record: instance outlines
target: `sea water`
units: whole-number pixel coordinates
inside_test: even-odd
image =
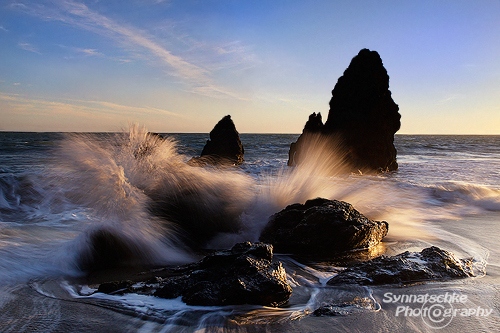
[[[396,135],[399,168],[397,172],[378,175],[340,174],[333,176],[321,172],[321,163],[304,168],[286,167],[289,145],[299,136],[286,134],[240,134],[245,150],[245,163],[235,168],[195,168],[185,164],[191,157],[199,155],[208,138],[208,134],[163,134],[164,139],[148,135],[146,128],[132,127],[129,132],[80,134],[54,133],[22,133],[0,132],[0,332],[71,332],[94,331],[123,332],[197,332],[228,331],[233,332],[428,331],[465,329],[469,331],[499,331],[500,277],[498,240],[500,235],[500,136],[434,136]],[[173,265],[195,261],[200,259],[179,241],[178,231],[174,226],[151,215],[147,208],[152,196],[182,195],[186,190],[194,194],[193,205],[206,206],[210,214],[225,214],[234,218],[238,231],[221,233],[207,240],[206,247],[227,248],[240,241],[256,241],[270,216],[290,204],[320,197],[347,201],[368,218],[389,222],[389,234],[370,255],[393,255],[407,250],[418,251],[434,244],[461,257],[473,257],[478,277],[473,278],[400,287],[390,286],[368,287],[351,286],[328,287],[325,282],[343,268],[337,262],[303,260],[278,253],[275,257],[283,262],[293,294],[287,306],[280,308],[253,306],[201,307],[185,305],[181,299],[168,300],[136,295],[110,296],[95,292],[95,285],[75,282],[82,274],[78,262],[89,248],[88,239],[90,232],[103,229],[113,233],[130,244],[142,264]],[[439,316],[438,304],[431,304],[438,315],[430,319],[414,309],[424,304],[406,304],[390,301],[389,295],[441,295],[456,293],[466,297],[466,302],[454,304],[455,316]],[[337,316],[317,317],[312,312],[322,306],[330,306],[336,310]],[[147,157],[137,159],[138,151]]]

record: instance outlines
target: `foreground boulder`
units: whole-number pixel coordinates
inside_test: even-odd
[[[278,306],[287,302],[292,292],[291,288],[286,279],[286,273],[280,262],[272,262],[273,255],[272,246],[267,244],[246,242],[237,244],[230,250],[218,251],[206,257],[198,263],[172,268],[167,268],[154,271],[154,276],[148,280],[140,283],[129,281],[125,281],[104,283],[99,286],[98,292],[111,293],[135,293],[151,295],[164,298],[174,298],[181,297],[184,302],[190,305],[200,305],[209,306],[220,305],[253,304],[268,306]]]
[[[333,159],[337,159],[327,163],[340,163],[350,171],[375,172],[396,170],[398,166],[396,159],[397,152],[394,143],[394,134],[400,129],[400,121],[399,106],[393,101],[389,87],[389,77],[378,53],[367,49],[362,49],[353,59],[343,75],[338,80],[333,90],[328,118],[324,125],[320,118],[313,113],[310,117],[308,123],[313,120],[314,127],[306,125],[302,134],[297,141],[291,147],[289,165],[299,165],[304,160],[299,157],[306,155],[306,151],[317,148],[317,138],[310,140],[311,133],[320,133],[323,139],[330,143],[330,150],[337,150]],[[325,158],[332,158],[330,154],[324,153]]]
[[[374,221],[370,220],[357,211],[348,203],[340,201],[318,198],[307,201],[303,204],[293,204],[272,216],[260,237],[260,241],[273,244],[275,250],[284,253],[327,256],[346,251],[369,248],[377,244],[388,234],[388,223],[384,221]]]
[[[422,250],[421,252],[407,252],[391,257],[383,256],[361,263],[356,264],[342,271],[327,282],[328,285],[340,285],[349,284],[370,285],[393,284],[407,284],[426,281],[439,281],[457,278],[463,278],[475,276],[473,269],[473,259],[459,259],[449,252],[433,246]]]
[[[210,137],[203,149],[199,158],[195,158],[190,161],[190,164],[198,165],[209,164],[233,164],[238,165],[244,162],[244,149],[238,133],[230,115],[227,115],[220,120],[215,126],[210,133]]]

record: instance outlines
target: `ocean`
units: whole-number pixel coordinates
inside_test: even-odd
[[[299,168],[287,168],[288,147],[299,136],[288,134],[240,134],[245,151],[245,161],[241,166],[221,169],[192,167],[184,163],[201,152],[209,134],[162,134],[166,140],[153,139],[144,128],[132,127],[128,133],[28,133],[0,132],[0,332],[434,332],[438,331],[499,332],[500,325],[500,136],[395,135],[399,171],[378,175],[340,174],[331,176],[320,173],[321,165]],[[280,308],[244,305],[216,307],[188,306],[179,299],[169,300],[129,294],[118,296],[95,293],[95,286],[82,281],[77,259],[88,249],[88,235],[93,230],[106,229],[126,239],[142,256],[145,265],[175,265],[195,261],[200,258],[172,240],[174,231],[148,212],[147,205],[151,193],[176,193],[185,189],[195,192],[193,203],[235,212],[240,232],[217,235],[207,243],[210,248],[227,248],[240,241],[255,241],[270,216],[290,204],[318,197],[347,201],[369,218],[389,222],[389,232],[383,242],[371,251],[372,256],[396,254],[436,246],[454,253],[459,258],[474,258],[476,277],[447,281],[436,281],[404,286],[327,286],[326,281],[342,269],[338,262],[312,259],[304,260],[278,253],[274,257],[283,262],[293,293],[288,304]],[[337,304],[337,316],[315,316],[314,310],[325,304]],[[421,303],[431,295],[436,299],[455,295],[452,303]],[[133,155],[139,148],[148,152],[148,159],[140,161]],[[434,316],[423,314],[424,307]]]

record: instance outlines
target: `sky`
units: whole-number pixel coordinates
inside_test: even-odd
[[[100,0],[0,0],[0,131],[120,131],[133,124],[144,126],[151,131],[165,133],[208,133],[224,115],[231,115],[239,133],[300,133],[311,112],[321,112],[325,121],[328,114],[331,91],[353,57],[363,48],[378,51],[390,77],[390,91],[402,114],[400,134],[500,134],[500,0],[418,0],[345,1],[327,0]]]

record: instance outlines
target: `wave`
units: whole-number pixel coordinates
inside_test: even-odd
[[[0,209],[3,211],[12,210],[20,206],[20,196],[16,193],[17,191],[16,186],[18,181],[12,174],[8,174],[5,176],[0,177]]]
[[[0,174],[0,221],[2,215],[27,210],[31,207],[35,207],[42,202],[43,195],[40,188],[37,188],[36,184],[30,177],[22,175],[15,175],[11,173]]]
[[[80,134],[68,136],[58,151],[52,181],[57,181],[57,186],[74,205],[89,207],[94,221],[77,241],[74,247],[78,253],[77,263],[80,268],[89,266],[92,260],[98,261],[96,248],[108,249],[114,244],[120,244],[121,252],[126,258],[140,259],[155,264],[193,260],[185,245],[191,248],[203,247],[218,233],[237,233],[242,227],[239,217],[252,198],[253,179],[239,171],[193,167],[186,164],[186,157],[178,153],[175,140],[151,134],[144,128],[133,126],[128,133],[98,137]]]
[[[472,213],[479,212],[482,210],[493,211],[500,211],[500,190],[481,185],[458,182],[447,182],[430,187],[431,196],[435,199],[441,202],[462,207],[464,215],[468,212]]]

